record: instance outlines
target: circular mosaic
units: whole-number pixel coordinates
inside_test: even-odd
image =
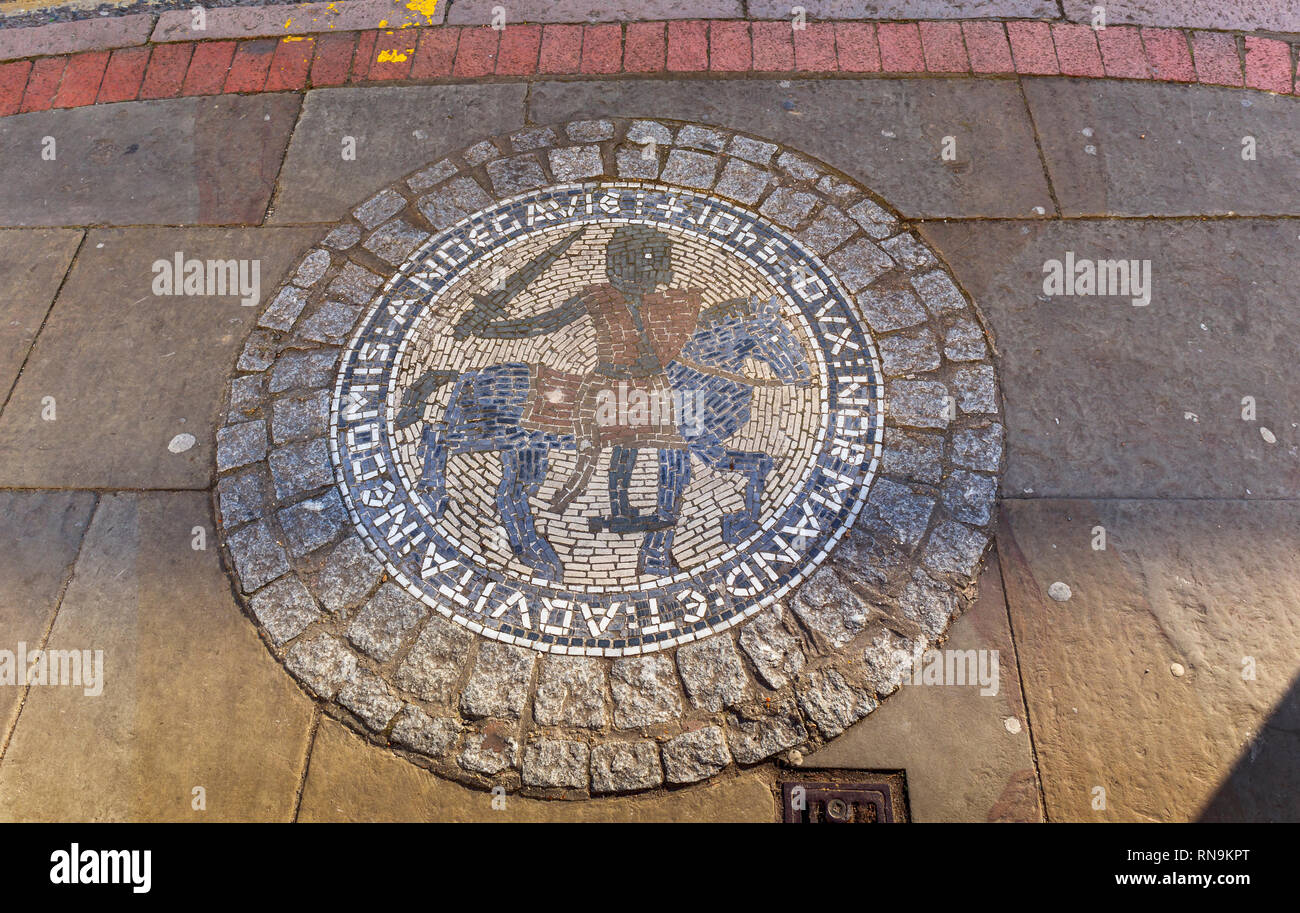
[[[486,636],[550,652],[614,656],[652,651],[732,627],[804,580],[856,518],[875,468],[882,434],[880,369],[870,336],[856,305],[819,258],[773,223],[715,196],[654,184],[589,183],[551,187],[510,199],[469,216],[421,246],[386,284],[343,357],[331,420],[331,443],[346,505],[366,539],[405,588],[454,621]]]
[[[216,511],[223,547],[240,595],[272,652],[330,714],[416,763],[465,782],[560,797],[633,792],[695,782],[784,753],[809,752],[875,709],[969,600],[989,536],[1004,436],[990,347],[974,309],[935,255],[877,197],[833,169],[763,139],[695,124],[615,118],[531,127],[475,143],[376,193],[324,236],[268,301],[236,364],[217,441]]]

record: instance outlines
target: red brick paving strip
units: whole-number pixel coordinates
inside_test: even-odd
[[[1280,93],[1292,93],[1291,49],[1287,42],[1248,35],[1245,39],[1245,80],[1248,87]]]
[[[926,70],[932,72],[964,73],[969,71],[970,67],[965,48],[960,24],[952,22],[923,22],[918,25]]]
[[[190,43],[153,46],[139,95],[142,100],[174,97],[179,95],[194,48]]]
[[[377,30],[371,30],[358,33],[352,60],[352,65],[348,81],[351,85],[368,81],[371,64],[375,61],[375,45],[379,34]]]
[[[871,23],[842,23],[835,24],[835,31],[838,67],[840,71],[854,73],[877,72],[881,71],[881,63],[875,28]]]
[[[913,23],[882,23],[877,28],[883,71],[888,72],[925,72],[925,62],[918,27]]]
[[[1057,75],[1059,71],[1050,26],[1044,22],[1008,22],[1006,26],[1017,73],[1032,75]]]
[[[973,73],[1006,73],[1015,72],[1010,48],[1006,34],[1001,24],[990,22],[966,22],[961,25]]]
[[[23,60],[10,63],[0,64],[0,116],[6,116],[19,112],[28,76],[32,66],[30,61]]]
[[[486,25],[462,29],[452,76],[476,78],[494,73],[500,32]]]
[[[1195,68],[1198,79],[1201,83],[1238,87],[1243,85],[1242,71],[1235,36],[1221,33],[1193,32],[1192,37],[1193,55]]]
[[[541,37],[541,25],[507,25],[501,35],[497,57],[496,74],[501,75],[531,75],[537,70]],[[425,30],[431,32],[439,30]]]
[[[74,55],[70,57],[53,104],[54,108],[66,108],[83,106],[93,104],[98,94],[100,86],[110,55],[110,51],[94,51]]]
[[[580,71],[587,74],[609,74],[618,72],[622,69],[623,41],[621,25],[615,24],[585,26]]]
[[[132,48],[122,48],[113,51],[106,68],[96,101],[98,103],[108,103],[134,100],[139,93],[150,55],[150,48],[146,46]]]
[[[312,86],[337,86],[345,84],[355,50],[356,35],[353,33],[324,35],[317,41],[309,76]]]
[[[711,24],[709,30],[710,51],[709,56],[710,68],[715,71],[728,72],[748,71],[751,67],[751,44],[748,22],[720,21]]]
[[[66,57],[41,58],[33,64],[20,109],[22,113],[46,110],[50,108],[66,65]]]
[[[801,72],[825,72],[837,70],[834,23],[809,23],[803,29],[793,29],[795,69]]]
[[[373,81],[399,80],[408,78],[411,70],[419,38],[418,32],[410,30],[388,30],[378,34],[374,50],[374,59],[369,67],[368,78]]]
[[[625,34],[624,71],[634,73],[659,72],[664,70],[666,57],[666,27],[664,23],[628,23]]]
[[[702,71],[707,69],[707,33],[708,23],[701,21],[674,21],[668,23],[666,63],[667,70],[677,72]]]
[[[159,44],[0,63],[0,116],[99,103],[227,92],[300,91],[307,87],[459,77],[685,72],[1008,73],[1163,80],[1249,88],[1281,93],[1296,92],[1292,44],[1278,39],[1204,31],[1115,25],[1097,32],[1086,25],[1035,21],[927,21],[918,23],[816,22],[795,30],[790,22],[700,18],[638,23],[513,25],[499,31],[486,26],[397,29],[320,34],[317,39],[290,37]]]
[[[415,56],[412,62],[411,79],[426,79],[449,76],[453,70],[455,53],[459,39],[459,29],[422,29]]]
[[[282,38],[277,44],[271,63],[264,91],[295,91],[305,88],[312,62],[315,39]]]
[[[548,25],[543,28],[538,69],[538,73],[560,75],[577,73],[580,69],[582,41],[582,25]]]
[[[1099,31],[1096,35],[1103,61],[1105,74],[1109,77],[1120,78],[1149,79],[1152,73],[1147,63],[1138,28],[1134,26],[1110,26]]]
[[[1062,74],[1076,76],[1103,77],[1105,73],[1094,30],[1087,25],[1053,23],[1052,34],[1055,46],[1056,55]]]
[[[757,71],[792,71],[795,63],[793,41],[793,28],[790,22],[753,22],[751,26],[753,69]]]
[[[261,91],[266,83],[269,70],[278,42],[273,39],[240,42],[230,68],[224,87],[225,93],[251,93]]]
[[[1165,81],[1178,81],[1195,82],[1195,74],[1186,35],[1182,31],[1174,29],[1142,28],[1141,33],[1148,60],[1155,79]]]
[[[229,68],[235,54],[237,42],[230,41],[200,43],[196,45],[180,93],[185,96],[219,94],[223,89]]]

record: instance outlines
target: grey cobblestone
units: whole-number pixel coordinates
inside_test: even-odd
[[[730,713],[728,719],[727,741],[732,755],[738,763],[747,764],[757,763],[779,752],[803,743],[808,737],[807,730],[800,719],[793,701],[783,697],[766,702],[747,705]]]
[[[612,742],[596,745],[591,750],[591,791],[596,794],[603,794],[650,789],[663,785],[664,779],[658,747],[655,742],[647,740],[626,742]]]
[[[308,302],[309,293],[302,289],[291,286],[285,286],[259,318],[259,325],[265,327],[278,330],[286,330],[291,327]]]
[[[689,699],[695,707],[713,712],[738,704],[748,696],[748,680],[740,657],[730,637],[715,636],[681,646],[676,655],[678,671]]]
[[[455,688],[474,638],[470,631],[445,619],[437,614],[431,612],[428,620],[397,671],[395,683],[401,688],[424,700],[450,706],[455,696]]]
[[[670,183],[703,190],[711,189],[714,183],[718,162],[717,158],[707,154],[677,149],[673,149],[669,154],[661,175],[662,180]]]
[[[227,539],[233,562],[244,592],[250,593],[289,571],[287,557],[265,520],[259,520],[229,534]]]
[[[937,486],[942,480],[942,463],[944,440],[943,435],[886,428],[881,463],[881,471],[884,475]]]
[[[461,695],[460,708],[470,718],[492,717],[513,720],[520,719],[527,697],[533,669],[538,653],[527,649],[493,641],[485,641],[479,645],[477,659]]]
[[[549,154],[549,159],[552,173],[557,181],[566,182],[601,176],[605,171],[599,146],[593,145],[552,149]]]
[[[325,609],[332,613],[340,613],[357,605],[371,591],[383,570],[358,535],[352,535],[336,545],[320,559],[320,569],[310,576],[312,586]]]
[[[608,725],[610,717],[605,689],[606,677],[606,665],[602,660],[591,657],[554,656],[548,654],[541,657],[538,684],[534,702],[534,718],[540,725],[591,728],[602,728]]]
[[[298,679],[315,693],[324,698],[333,698],[342,684],[348,681],[357,673],[357,663],[355,655],[338,639],[329,635],[320,635],[315,638],[297,641],[286,654],[286,666]]]
[[[301,557],[328,544],[340,536],[349,525],[349,519],[338,490],[333,488],[311,499],[302,501],[280,511],[278,515],[281,527],[285,534],[287,551],[294,557]]]
[[[432,717],[416,706],[407,703],[396,717],[392,732],[392,742],[436,759],[444,757],[453,746],[463,727],[458,719],[446,717]]]
[[[315,600],[297,577],[287,576],[261,589],[252,597],[251,605],[255,615],[267,631],[275,645],[279,646],[299,635],[320,616]]]
[[[590,767],[590,748],[584,743],[566,740],[538,738],[530,742],[525,749],[522,766],[522,780],[525,785],[547,788],[564,788],[583,789],[587,787]]]
[[[856,593],[846,586],[832,568],[824,567],[816,571],[791,602],[791,608],[808,629],[825,640],[835,650],[852,640],[866,626],[869,607]]]
[[[796,688],[798,703],[806,717],[814,723],[823,736],[830,738],[838,735],[877,707],[877,702],[870,696],[856,689],[838,672],[832,669],[812,673],[802,679]]]
[[[266,423],[263,419],[239,424],[229,425],[219,429],[216,434],[217,452],[216,459],[218,471],[224,471],[253,463],[265,459],[267,450]]]
[[[662,750],[662,756],[667,783],[682,784],[696,782],[716,774],[732,761],[722,729],[716,726],[708,726],[703,728],[676,736],[665,743]]]
[[[679,694],[672,659],[668,656],[657,653],[644,656],[620,658],[613,663],[611,671],[611,685],[614,702],[614,719],[617,729],[630,729],[667,722],[680,716],[683,708]]]
[[[770,182],[767,172],[740,161],[732,160],[725,165],[722,175],[716,186],[716,192],[722,195],[751,205],[758,200]]]
[[[779,604],[760,612],[739,631],[738,642],[753,664],[760,678],[767,687],[778,690],[786,686],[792,676],[798,674],[804,666],[805,658],[797,638],[782,625],[783,609]]]
[[[288,444],[273,450],[268,459],[276,495],[283,501],[332,484],[333,476],[327,445],[322,437],[312,440]]]
[[[353,211],[353,215],[366,229],[372,229],[402,209],[406,204],[406,199],[399,193],[390,189],[386,189],[377,194]]]
[[[428,609],[394,582],[390,581],[383,584],[358,613],[347,629],[348,639],[360,649],[377,660],[383,662],[393,657],[406,637],[419,622]]]
[[[384,681],[378,676],[371,673],[359,671],[352,679],[343,685],[338,694],[338,700],[340,704],[357,715],[368,728],[378,732],[383,731],[402,708],[404,704],[394,696]]]
[[[485,167],[497,196],[510,196],[545,185],[548,181],[538,161],[531,155],[523,155],[492,161]]]

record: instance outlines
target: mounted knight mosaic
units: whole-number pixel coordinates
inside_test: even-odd
[[[377,193],[325,235],[269,302],[237,363],[218,445],[217,509],[232,572],[271,650],[329,712],[416,763],[465,782],[567,796],[628,792],[686,784],[788,753],[806,753],[872,711],[970,598],[992,518],[1004,438],[990,350],[976,313],[937,258],[863,187],[808,157],[760,139],[693,124],[611,119],[533,127],[473,144]]]

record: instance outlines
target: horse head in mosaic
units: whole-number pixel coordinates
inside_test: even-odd
[[[744,509],[721,516],[720,541],[735,544],[757,529],[764,483],[776,463],[768,453],[734,448],[727,443],[749,420],[755,386],[807,386],[812,373],[802,344],[781,316],[779,300],[750,297],[721,302],[701,310],[696,328],[678,358],[666,365],[680,437],[686,446],[658,448],[658,489],[654,509],[632,510],[627,486],[639,452],[638,448],[612,446],[608,472],[611,516],[586,518],[593,533],[642,534],[638,573],[665,577],[679,572],[671,553],[679,511],[692,474],[692,456],[716,470],[737,473],[745,477]],[[570,431],[538,430],[525,419],[534,396],[536,370],[526,363],[512,361],[456,375],[429,371],[429,382],[416,381],[420,401],[402,409],[399,425],[418,422],[435,388],[453,383],[441,420],[426,420],[418,452],[423,470],[417,486],[435,518],[441,515],[447,506],[446,469],[450,455],[495,450],[503,463],[495,500],[514,556],[544,578],[564,580],[564,564],[551,544],[536,528],[532,500],[545,482],[552,451],[593,451],[593,443],[580,420]],[[765,365],[772,377],[758,378],[746,374],[747,362]]]

